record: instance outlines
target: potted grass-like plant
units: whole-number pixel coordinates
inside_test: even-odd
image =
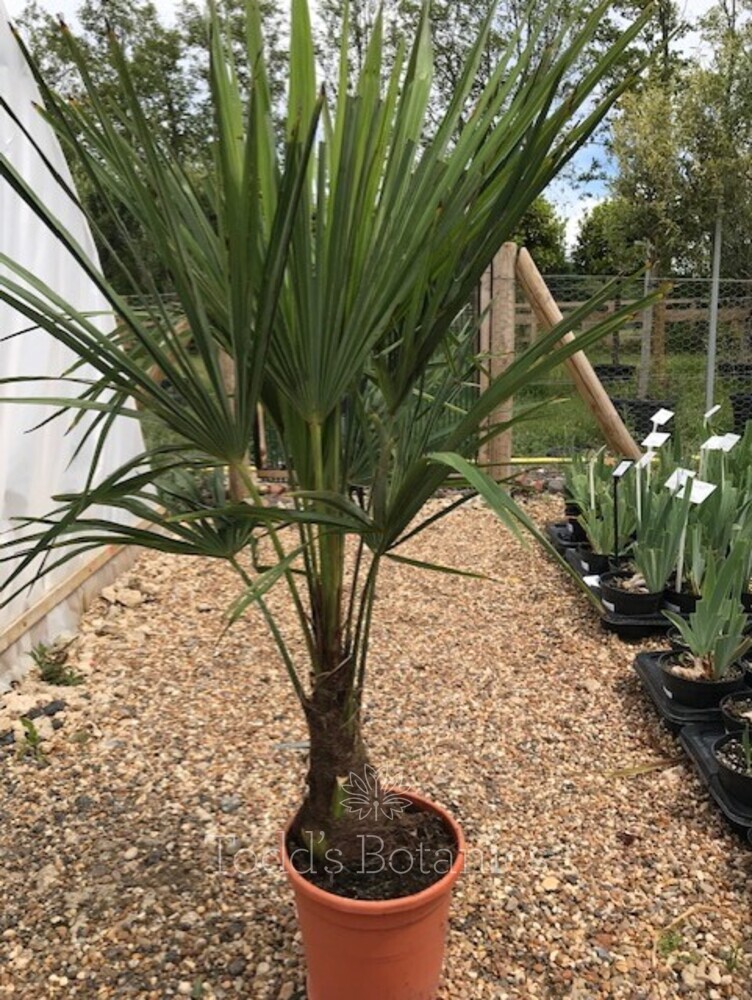
[[[660,608],[667,582],[675,568],[687,519],[690,501],[689,490],[679,500],[663,489],[643,494],[642,516],[636,528],[636,537],[632,548],[630,568],[615,570],[601,576],[602,600],[607,609],[618,614],[633,616],[656,613]]]
[[[607,2],[591,10],[573,36],[569,25],[547,43],[542,63],[536,65],[536,40],[547,28],[544,15],[527,42],[514,36],[479,95],[475,86],[494,12],[469,50],[454,96],[435,124],[431,85],[430,5],[424,3],[412,44],[386,66],[378,17],[360,72],[351,81],[344,23],[339,82],[324,91],[317,83],[308,3],[293,0],[287,116],[278,133],[265,63],[260,3],[247,5],[247,86],[239,84],[230,43],[214,13],[209,20],[210,78],[215,130],[213,165],[198,177],[153,135],[141,113],[127,60],[114,37],[109,50],[125,96],[119,107],[100,99],[82,53],[65,29],[64,40],[83,77],[85,99],[72,103],[56,96],[36,73],[50,120],[111,216],[126,246],[133,250],[127,218],[147,237],[173,288],[169,299],[109,247],[131,299],[118,293],[56,219],[52,206],[64,181],[51,172],[49,190],[33,191],[1,153],[0,174],[96,284],[120,323],[113,337],[12,260],[0,260],[0,296],[32,326],[63,343],[82,366],[65,373],[58,397],[21,396],[81,417],[100,454],[117,419],[157,420],[175,443],[152,447],[103,480],[94,468],[79,492],[63,496],[5,549],[12,566],[4,592],[12,598],[30,567],[42,572],[97,545],[121,543],[225,561],[236,572],[240,593],[230,620],[254,604],[266,619],[308,727],[310,747],[305,793],[282,838],[284,866],[294,887],[305,948],[310,1000],[403,1000],[436,995],[451,888],[463,865],[463,835],[448,813],[416,794],[399,796],[399,808],[370,810],[351,805],[364,786],[377,802],[384,791],[366,749],[361,717],[379,569],[405,542],[466,498],[428,516],[422,508],[451,474],[458,474],[511,524],[523,524],[545,545],[545,538],[502,489],[470,461],[483,441],[504,429],[491,419],[499,404],[540,379],[576,350],[588,347],[658,296],[624,307],[568,344],[561,337],[612,296],[609,287],[524,351],[464,408],[466,385],[479,374],[473,329],[457,332],[455,321],[501,243],[510,237],[525,211],[603,119],[620,88],[596,94],[650,13],[623,32],[602,59],[577,76],[577,60],[597,30]],[[265,504],[246,460],[258,406],[262,404],[284,452],[290,479],[289,506]],[[194,474],[197,470],[228,469],[228,494],[203,498],[163,485],[165,472]],[[301,641],[292,641],[266,597],[275,583],[286,587]],[[363,836],[375,838],[389,851],[377,873],[360,869]],[[408,880],[387,863],[395,850],[415,860]],[[260,563],[259,535],[272,554]]]
[[[589,508],[580,515],[579,520],[586,534],[588,545],[578,550],[581,562],[586,573],[601,574],[608,572],[612,567],[612,561],[616,552],[622,557],[627,555],[632,543],[632,537],[636,527],[636,511],[631,497],[624,490],[618,494],[618,517],[615,518],[615,504],[612,492],[607,489],[601,491],[595,508]],[[618,523],[618,539],[615,537]]]
[[[686,705],[700,708],[715,707],[723,697],[745,687],[745,670],[742,658],[752,644],[752,638],[747,633],[747,617],[739,599],[742,573],[749,555],[749,542],[739,540],[727,557],[711,559],[708,564],[701,596],[694,611],[686,618],[669,611],[662,612],[674,626],[683,646],[661,660],[664,688],[669,696]]]

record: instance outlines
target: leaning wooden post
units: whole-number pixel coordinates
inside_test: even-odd
[[[581,397],[595,417],[611,450],[621,456],[632,459],[641,457],[641,450],[630,434],[584,353],[578,351],[564,362]],[[517,256],[516,272],[517,278],[538,320],[545,329],[549,330],[562,321],[563,316],[528,251],[523,248]],[[561,343],[570,343],[576,338],[569,332],[562,337]]]

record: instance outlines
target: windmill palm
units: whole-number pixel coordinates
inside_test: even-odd
[[[478,370],[473,328],[455,322],[496,251],[537,196],[590,137],[621,89],[593,96],[645,21],[628,28],[594,68],[573,83],[572,71],[609,4],[599,3],[573,34],[564,29],[535,63],[536,37],[521,49],[513,38],[470,114],[467,106],[494,8],[470,52],[454,98],[431,135],[426,127],[431,88],[430,4],[425,2],[413,43],[384,69],[380,20],[376,23],[362,71],[351,91],[343,42],[340,80],[332,95],[317,86],[307,0],[292,0],[288,115],[278,135],[266,71],[258,3],[247,6],[248,92],[242,93],[218,17],[209,17],[212,101],[215,117],[214,170],[199,177],[158,143],[140,111],[128,65],[114,37],[109,49],[126,97],[117,109],[98,95],[74,40],[65,32],[86,89],[86,100],[70,106],[39,81],[50,121],[129,243],[123,212],[140,227],[170,275],[175,297],[169,300],[122,260],[120,279],[129,282],[134,297],[120,297],[55,218],[48,193],[30,190],[6,159],[1,172],[104,293],[119,324],[112,337],[9,259],[0,278],[0,296],[99,374],[83,386],[73,370],[67,374],[69,393],[52,404],[85,420],[103,450],[115,419],[157,419],[173,436],[174,443],[151,448],[103,481],[93,472],[81,492],[56,498],[56,508],[28,525],[10,551],[9,595],[23,571],[47,553],[41,572],[81,551],[113,541],[228,561],[243,584],[232,618],[254,603],[266,618],[308,723],[311,745],[307,791],[295,830],[325,833],[316,843],[347,848],[354,821],[343,809],[343,778],[367,763],[360,718],[378,570],[384,560],[401,558],[399,547],[440,515],[420,516],[426,502],[454,471],[464,476],[501,516],[535,528],[502,488],[483,475],[470,461],[485,438],[504,429],[488,425],[497,405],[624,321],[624,310],[565,345],[559,339],[610,294],[609,290],[526,350],[468,406],[459,405]],[[248,469],[247,453],[258,405],[262,403],[282,443],[291,480],[292,507],[266,505]],[[183,475],[207,468],[230,469],[231,494],[200,499],[187,488],[158,489],[166,470]],[[306,646],[297,660],[265,598],[274,584],[287,584]],[[143,524],[125,527],[95,513],[102,506],[126,512]],[[261,534],[273,545],[274,559],[260,566],[256,541]],[[347,544],[355,546],[354,565],[346,570]],[[157,367],[172,390],[149,374]]]

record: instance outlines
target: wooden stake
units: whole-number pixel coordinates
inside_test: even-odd
[[[641,451],[627,429],[583,351],[578,351],[564,362],[574,382],[581,397],[596,418],[610,449],[617,455],[635,460],[641,457]],[[516,276],[540,324],[548,331],[561,322],[563,316],[528,251],[523,248],[517,256]],[[568,332],[562,338],[560,343],[570,343],[575,339],[573,333]]]
[[[491,267],[482,276],[480,291],[480,305],[481,313],[487,310],[480,327],[480,350],[486,360],[487,372],[481,375],[481,391],[485,390],[491,382],[504,372],[515,358],[515,265],[518,249],[515,243],[509,242],[503,245],[495,257]],[[489,475],[498,480],[511,476],[512,442],[512,429],[503,432],[484,445],[479,460]],[[513,399],[508,399],[489,416],[488,425],[510,421],[513,411]]]
[[[493,300],[491,316],[491,338],[489,363],[491,380],[496,380],[509,366],[515,357],[515,267],[518,251],[517,244],[508,241],[501,248],[493,261]],[[512,431],[508,428],[488,443],[489,473],[494,479],[502,479],[511,475],[512,441]],[[510,398],[500,405],[491,416],[492,424],[507,422],[513,417],[513,399]]]

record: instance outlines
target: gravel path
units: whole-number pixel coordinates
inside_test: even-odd
[[[409,554],[487,572],[503,583],[427,574],[394,564],[385,567],[372,649],[367,733],[373,758],[396,784],[421,790],[453,811],[464,826],[472,852],[455,898],[442,1000],[522,998],[748,998],[752,993],[748,884],[751,854],[727,828],[645,700],[629,665],[637,649],[601,632],[586,601],[534,547],[522,547],[478,504],[455,514],[412,543]],[[65,700],[65,710],[37,719],[47,766],[0,747],[0,859],[4,898],[0,918],[0,996],[17,998],[186,997],[304,1000],[303,974],[290,894],[275,861],[276,833],[296,804],[304,770],[304,728],[264,627],[254,614],[217,643],[234,580],[218,565],[148,554],[85,616],[70,661],[87,679],[80,687],[54,688],[29,680],[0,708],[0,735],[28,706]],[[558,515],[560,502],[544,497],[528,505],[541,522]]]

